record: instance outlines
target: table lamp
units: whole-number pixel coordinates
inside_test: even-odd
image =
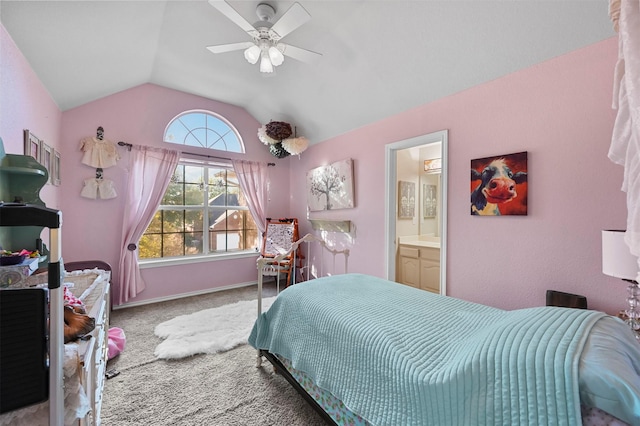
[[[627,291],[628,293],[628,309],[624,312],[627,318],[626,322],[635,333],[636,339],[640,340],[640,288],[636,279],[638,275],[638,258],[630,253],[630,249],[624,240],[625,230],[602,230],[602,270],[604,274],[614,277],[619,278],[628,283]]]

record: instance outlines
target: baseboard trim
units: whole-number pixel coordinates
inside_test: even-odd
[[[202,295],[222,291],[257,285],[257,281],[250,282],[240,283],[225,286],[185,293],[139,301],[135,301],[127,302],[121,305],[113,306],[111,310],[117,310],[129,308],[173,300],[194,296]]]

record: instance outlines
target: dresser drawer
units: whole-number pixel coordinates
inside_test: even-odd
[[[437,261],[439,262],[440,258],[440,249],[434,248],[420,248],[420,258],[423,259]]]
[[[419,256],[419,249],[415,248],[400,246],[399,255],[402,257],[418,258]]]

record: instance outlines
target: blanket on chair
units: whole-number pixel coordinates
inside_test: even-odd
[[[249,339],[252,347],[268,350],[291,360],[293,367],[308,374],[317,385],[331,392],[350,409],[375,425],[511,424],[581,424],[578,372],[579,357],[591,327],[605,314],[601,312],[553,307],[545,307],[507,311],[418,290],[382,279],[360,274],[347,274],[300,283],[282,292],[269,310],[257,319]]]

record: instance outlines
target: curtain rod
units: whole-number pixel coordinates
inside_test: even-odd
[[[202,157],[218,159],[227,160],[231,161],[233,159],[226,157],[215,156],[204,154],[195,153],[189,152],[182,152],[182,154],[184,154],[198,156]],[[126,146],[128,151],[130,151],[133,145],[129,143],[127,143],[123,141],[119,141],[118,144],[120,146]],[[268,166],[274,166],[277,164],[273,163],[267,163]]]

